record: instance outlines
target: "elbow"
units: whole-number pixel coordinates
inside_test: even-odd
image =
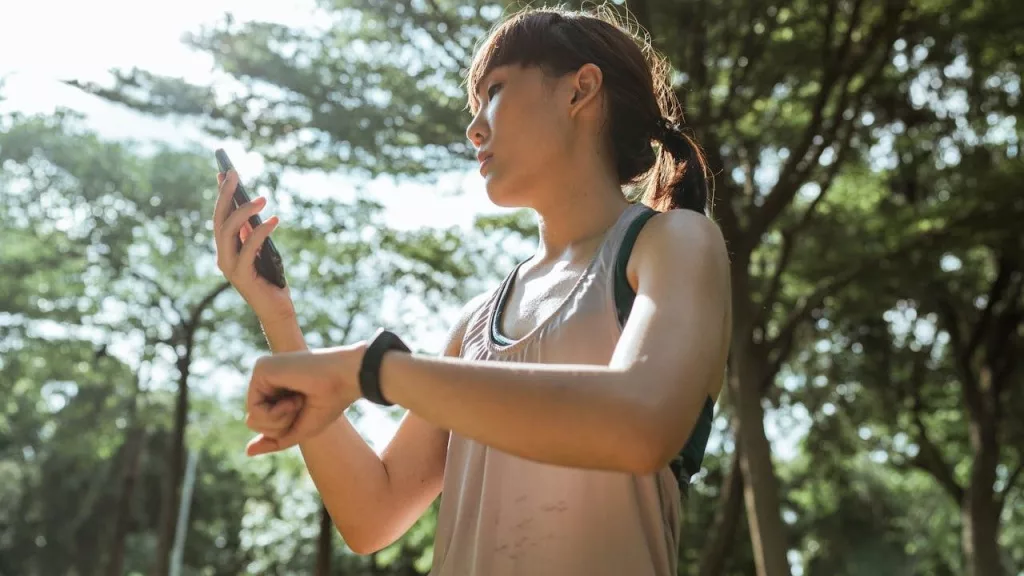
[[[347,535],[339,531],[343,540],[348,548],[356,555],[365,556],[371,555],[383,549],[386,545],[381,543],[380,540],[364,535],[357,536],[356,534]]]
[[[357,538],[355,534],[346,535],[339,528],[339,532],[345,545],[355,554],[360,556],[364,556],[372,554],[377,551],[373,545],[367,540]]]
[[[388,546],[391,542],[380,534],[374,534],[373,531],[365,529],[360,532],[351,528],[344,530],[338,524],[334,525],[346,546],[355,554],[361,556],[366,556],[371,555],[379,551]]]
[[[357,545],[355,541],[344,540],[349,549],[356,555],[363,556],[368,556],[377,552],[382,548],[375,546]]]

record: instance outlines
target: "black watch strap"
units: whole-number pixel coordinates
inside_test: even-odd
[[[403,352],[410,352],[408,346],[394,333],[383,328],[378,330],[370,340],[361,362],[359,373],[359,383],[362,396],[374,403],[385,406],[393,405],[382,396],[380,385],[380,370],[384,354],[389,351],[396,350]]]

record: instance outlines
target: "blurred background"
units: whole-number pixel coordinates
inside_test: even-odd
[[[430,565],[437,504],[399,542],[369,557],[352,554],[330,524],[297,452],[247,460],[241,393],[253,360],[268,349],[253,315],[215,268],[210,222],[216,186],[213,148],[225,147],[252,193],[270,197],[263,216],[282,216],[276,235],[309,346],[331,346],[365,338],[381,323],[402,331],[419,351],[436,353],[462,302],[496,284],[536,243],[533,216],[489,205],[464,130],[469,120],[461,78],[476,45],[502,15],[520,4],[486,0],[183,0],[171,5],[110,0],[5,4],[0,29],[0,575],[425,574]],[[719,405],[708,455],[686,501],[680,575],[1024,575],[1024,196],[1021,154],[1021,64],[1024,60],[1024,11],[1012,0],[630,0],[609,5],[628,9],[674,66],[673,82],[716,175],[714,214],[732,249],[735,325],[727,389]],[[359,401],[348,414],[378,452],[392,436],[402,411],[378,409]]]

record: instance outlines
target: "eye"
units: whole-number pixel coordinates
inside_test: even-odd
[[[487,91],[487,95],[489,100],[493,98],[494,93],[503,86],[501,83],[495,83],[490,86]]]

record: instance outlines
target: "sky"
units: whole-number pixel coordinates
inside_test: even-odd
[[[211,149],[225,147],[241,176],[258,173],[263,165],[258,154],[246,152],[237,142],[212,140],[191,126],[143,116],[62,84],[61,80],[108,82],[110,69],[135,67],[205,85],[216,81],[211,57],[188,49],[181,41],[182,35],[231,12],[238,21],[267,20],[295,26],[311,25],[314,21],[312,2],[305,0],[180,0],[171,4],[125,0],[35,0],[28,2],[7,1],[0,24],[0,78],[3,82],[0,112],[46,113],[62,106],[84,113],[86,124],[105,138],[168,142],[174,144],[199,143]],[[463,190],[462,194],[441,193],[427,185],[395,185],[386,179],[375,182],[368,188],[385,204],[388,223],[396,228],[412,228],[428,224],[469,226],[476,214],[499,211],[488,203],[480,176],[474,172],[449,177],[449,183]],[[777,414],[768,416],[767,431],[783,459],[796,454],[794,440],[802,434],[807,414]],[[359,428],[378,452],[393,435],[398,422],[377,407],[360,400],[365,415]],[[352,187],[342,177],[318,175],[290,176],[284,182],[304,193],[329,193]],[[211,180],[215,170],[211,153]],[[795,426],[791,435],[781,431]]]

